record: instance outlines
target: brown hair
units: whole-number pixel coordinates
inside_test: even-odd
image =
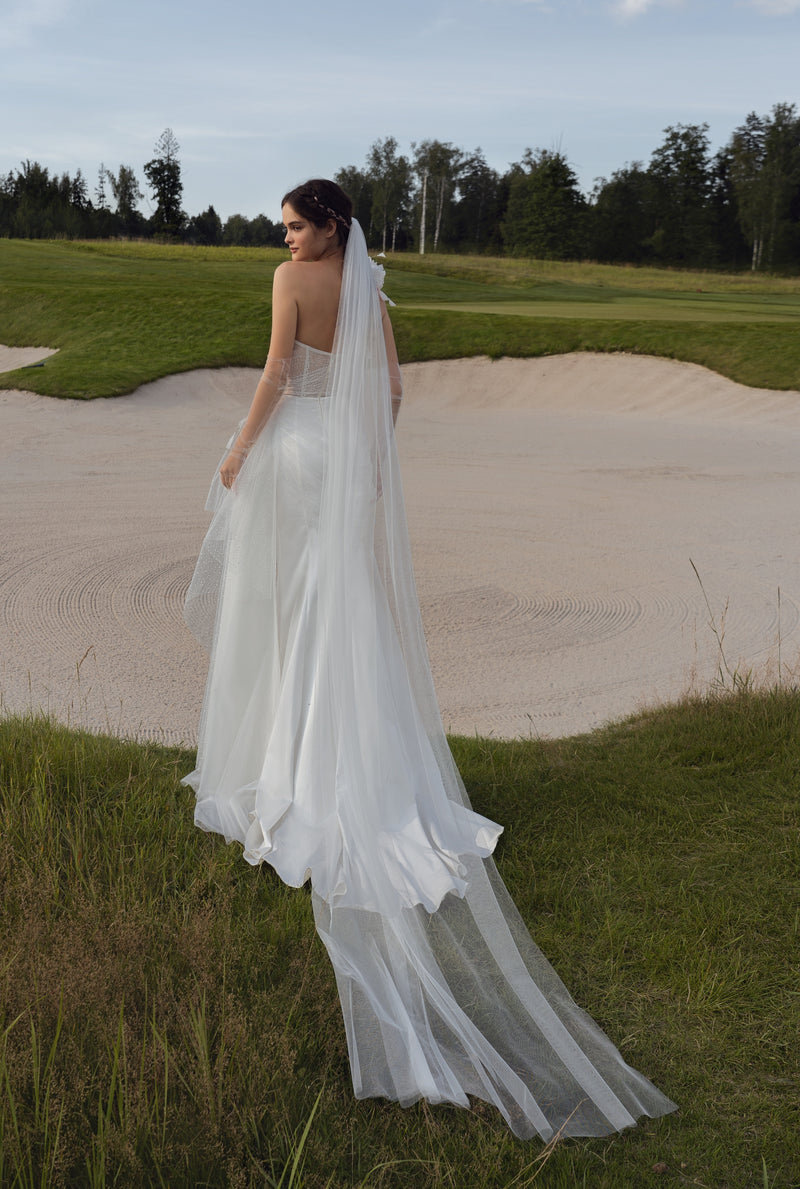
[[[347,243],[353,212],[353,203],[347,194],[334,182],[324,179],[311,179],[288,192],[282,199],[281,206],[288,204],[302,217],[317,227],[323,227],[332,219],[336,222],[338,243],[343,246]]]

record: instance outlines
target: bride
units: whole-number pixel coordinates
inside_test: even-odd
[[[407,1105],[421,1098],[469,1106],[469,1095],[494,1103],[520,1138],[603,1135],[676,1107],[626,1062],[605,1035],[578,1006],[532,941],[490,857],[503,827],[473,812],[446,741],[435,698],[413,577],[394,432],[403,387],[379,269],[370,259],[348,196],[332,181],[312,180],[287,193],[281,206],[291,258],[275,270],[269,355],[248,415],[230,442],[208,498],[213,517],[186,600],[186,621],[211,654],[195,771],[184,779],[196,792],[196,824],[242,844],[247,862],[269,862],[286,882],[297,887],[310,878],[316,925],[334,967],[345,1023],[354,1088],[357,1097],[383,1096]]]

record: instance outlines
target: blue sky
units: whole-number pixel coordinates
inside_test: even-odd
[[[144,190],[142,168],[163,128],[171,126],[180,142],[185,209],[194,214],[212,203],[223,218],[237,211],[279,218],[280,195],[305,177],[331,175],[343,164],[361,165],[372,141],[393,134],[407,152],[411,141],[434,137],[470,150],[481,145],[490,164],[502,171],[528,147],[562,148],[585,188],[630,160],[648,160],[668,124],[708,121],[714,148],[723,143],[751,109],[765,114],[775,102],[800,102],[800,0],[404,0],[390,4],[357,0],[275,6],[268,0],[137,0],[3,0],[0,22],[0,171],[5,172],[29,157],[57,172],[83,169],[93,190],[99,164],[133,166]]]

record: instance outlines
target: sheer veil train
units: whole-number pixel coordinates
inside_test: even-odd
[[[333,964],[342,1006],[355,1093],[359,1097],[384,1096],[406,1105],[420,1098],[468,1106],[470,1094],[495,1104],[517,1136],[603,1135],[676,1107],[626,1062],[604,1033],[577,1005],[532,940],[490,857],[501,828],[473,812],[450,752],[437,705],[415,588],[392,418],[378,284],[361,229],[353,220],[346,248],[339,314],[323,399],[301,404],[318,406],[320,477],[309,502],[302,658],[282,640],[280,450],[286,451],[286,418],[312,412],[284,413],[285,398],[244,467],[234,495],[214,494],[215,514],[187,600],[187,623],[208,642],[209,615],[216,619],[197,769],[187,780],[198,792],[198,823],[244,842],[250,861],[269,860],[290,883],[311,877],[315,923]],[[236,746],[236,724],[220,741],[221,687],[215,672],[249,687],[236,695],[246,717],[253,697],[269,710],[258,762],[248,777],[238,776],[223,795],[203,781],[212,751]],[[252,652],[253,638],[236,643],[235,633],[258,630],[269,661],[257,672],[249,661],[240,679],[230,657]],[[282,702],[287,698],[290,665],[294,724],[276,739]],[[292,827],[292,816],[303,813],[304,788],[317,816],[305,832]],[[275,763],[278,750],[292,759]]]

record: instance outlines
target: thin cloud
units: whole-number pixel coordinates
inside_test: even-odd
[[[0,32],[0,48],[30,44],[35,38],[36,33],[63,22],[71,6],[70,0],[18,0],[4,16]]]
[[[788,15],[795,12],[800,11],[800,0],[749,0],[750,6],[767,15],[777,16],[784,15]]]
[[[684,0],[617,0],[612,6],[612,10],[615,15],[623,19],[630,20],[640,17],[654,8],[661,6],[675,7],[682,6]],[[777,2],[789,2],[789,0],[777,0]]]
[[[629,18],[633,18],[642,15],[653,6],[654,0],[618,0],[614,7],[614,11],[620,16]]]

